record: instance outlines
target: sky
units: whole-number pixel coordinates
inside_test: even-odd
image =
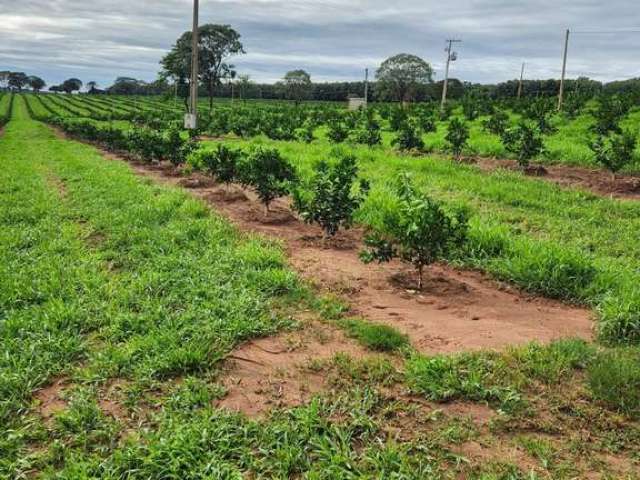
[[[636,0],[466,0],[200,0],[200,23],[228,23],[240,33],[247,54],[231,59],[239,74],[247,74],[256,82],[275,82],[289,70],[303,68],[310,73],[314,81],[361,80],[367,67],[373,72],[385,58],[398,53],[412,53],[433,64],[436,80],[443,79],[445,39],[452,38],[463,40],[456,47],[459,60],[452,64],[451,76],[472,82],[489,83],[513,79],[519,76],[521,63],[526,62],[525,78],[559,78],[565,29],[577,32],[571,36],[567,76],[571,77],[586,76],[604,81],[640,77],[640,19]],[[50,86],[72,76],[108,87],[117,76],[129,76],[149,81],[157,78],[160,58],[191,24],[192,0],[0,0],[0,70],[22,71],[43,77]]]

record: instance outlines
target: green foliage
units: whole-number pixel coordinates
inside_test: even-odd
[[[640,417],[640,351],[628,349],[601,352],[591,364],[588,369],[588,382],[593,395],[597,399],[602,401],[612,408],[620,411],[632,417]]]
[[[426,357],[418,355],[411,358],[406,367],[407,382],[412,390],[423,395],[429,400],[441,402],[447,402],[457,400],[466,400],[487,402],[497,405],[506,410],[512,410],[522,405],[522,397],[517,384],[512,383],[513,374],[509,372],[509,366],[499,354],[482,352],[481,353],[467,353],[454,356],[444,356]]]
[[[401,350],[410,344],[408,337],[392,327],[386,325],[373,323],[364,320],[352,319],[342,320],[340,323],[347,331],[349,335],[355,338],[366,347],[372,350],[388,352]]]
[[[309,119],[306,119],[301,128],[297,132],[297,136],[298,140],[307,143],[312,143],[315,138],[314,133],[316,126],[314,122]]]
[[[342,228],[350,228],[353,222],[353,216],[364,200],[368,189],[368,184],[361,180],[356,192],[357,175],[358,171],[356,159],[353,155],[341,155],[336,162],[332,164],[323,160],[316,165],[314,174],[308,183],[309,194],[305,194],[300,188],[295,188],[293,206],[307,223],[318,223],[327,235],[333,236]]]
[[[376,73],[376,88],[377,94],[380,98],[406,102],[412,101],[416,96],[418,89],[432,82],[433,72],[431,65],[419,57],[409,54],[403,53],[391,57],[383,61]]]
[[[489,118],[483,121],[483,128],[487,131],[493,134],[501,136],[505,131],[508,127],[509,123],[509,117],[503,110],[499,109],[495,109]]]
[[[327,133],[327,137],[334,143],[342,143],[347,139],[349,135],[349,131],[345,125],[340,121],[335,121],[328,126],[329,129]]]
[[[599,136],[606,136],[612,133],[620,134],[622,131],[619,122],[628,112],[631,106],[631,102],[625,97],[617,95],[604,95],[600,97],[597,107],[592,113],[596,121],[591,130]]]
[[[614,174],[621,170],[626,166],[633,162],[637,140],[635,136],[627,131],[620,134],[616,133],[610,133],[606,136],[600,135],[589,145],[594,154],[597,163],[598,163]]]
[[[404,122],[400,128],[397,137],[392,140],[392,146],[393,146],[403,151],[419,151],[424,150],[424,142],[420,134],[411,122]]]
[[[506,150],[510,153],[516,156],[519,165],[524,168],[528,167],[531,160],[540,154],[544,148],[544,143],[542,137],[536,128],[532,126],[526,121],[522,121],[516,126],[512,128],[504,130],[501,137]]]
[[[375,119],[373,110],[365,110],[362,114],[354,131],[351,133],[350,137],[353,142],[372,146],[381,144],[382,140],[379,123]]]
[[[239,180],[240,172],[240,167],[243,154],[241,150],[230,148],[224,145],[218,144],[215,150],[201,149],[195,152],[192,157],[191,161],[199,166],[212,175],[219,181],[225,184],[229,184]]]
[[[458,210],[450,214],[445,211],[440,203],[417,191],[406,175],[399,178],[398,193],[398,203],[395,209],[385,212],[382,225],[371,232],[365,239],[366,250],[361,253],[362,260],[368,263],[374,261],[385,262],[397,257],[412,264],[418,272],[418,289],[422,289],[424,267],[438,260],[445,259],[455,250],[460,248],[466,239],[468,227],[467,215],[464,211]]]
[[[448,124],[447,133],[445,138],[449,149],[457,160],[459,160],[466,145],[469,138],[469,130],[467,124],[457,118],[452,118]]]
[[[254,189],[267,212],[271,202],[275,199],[288,194],[291,190],[291,184],[296,181],[297,177],[294,167],[283,157],[282,157],[277,149],[262,147],[257,147],[248,153],[241,166],[241,172],[240,179],[243,184]]]

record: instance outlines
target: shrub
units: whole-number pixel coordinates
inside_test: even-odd
[[[620,349],[600,353],[588,368],[588,381],[591,392],[595,398],[602,401],[614,409],[633,417],[640,417],[640,351],[628,349]]]
[[[589,145],[594,154],[597,162],[610,171],[614,179],[617,172],[621,170],[633,161],[633,155],[637,141],[634,135],[627,132],[619,134],[610,132],[607,136],[599,135],[595,141]]]
[[[215,150],[200,150],[195,153],[195,158],[193,161],[206,171],[215,177],[220,182],[227,185],[237,180],[239,176],[239,167],[243,154],[242,150],[232,149],[222,144],[218,144]]]
[[[491,116],[483,122],[483,128],[487,131],[493,134],[501,136],[507,128],[509,121],[509,117],[504,111],[500,110],[495,110]]]
[[[537,130],[526,122],[522,121],[515,127],[505,130],[502,135],[502,141],[506,150],[510,153],[515,155],[520,167],[525,168],[529,166],[530,160],[540,154],[544,148],[544,144],[541,136]]]
[[[451,214],[447,213],[438,202],[416,191],[406,176],[402,176],[399,182],[398,191],[399,201],[397,207],[384,215],[382,225],[366,236],[365,241],[368,250],[361,252],[361,258],[366,264],[373,261],[386,262],[396,257],[414,265],[418,274],[418,288],[422,289],[424,267],[438,260],[446,258],[452,251],[462,246],[468,234],[468,222],[466,212],[459,210]]]
[[[448,131],[445,138],[449,146],[449,149],[458,161],[460,159],[462,152],[466,145],[469,137],[469,132],[467,124],[457,118],[452,118],[448,125]]]
[[[337,143],[341,143],[345,141],[349,136],[349,132],[346,126],[340,121],[335,121],[329,124],[327,136],[332,142]]]
[[[352,133],[351,138],[353,142],[372,146],[381,144],[382,140],[380,130],[380,126],[377,121],[373,117],[373,110],[368,110],[363,113],[361,120],[358,123],[356,128]]]
[[[365,181],[360,182],[358,191],[354,193],[358,170],[355,157],[351,155],[342,155],[336,163],[332,165],[323,160],[316,165],[314,175],[310,182],[311,195],[307,198],[299,188],[294,190],[294,209],[300,213],[306,223],[318,223],[327,235],[334,236],[340,228],[350,228],[353,222],[353,214],[360,206],[364,199],[364,195],[368,190],[368,185]]]
[[[392,146],[396,147],[403,151],[417,150],[418,151],[423,150],[425,146],[420,134],[412,124],[406,121],[399,129],[398,135],[392,142]]]
[[[306,143],[311,143],[315,139],[314,134],[315,128],[315,124],[309,120],[306,120],[303,124],[301,128],[296,131],[297,139]]]
[[[278,150],[264,147],[257,147],[249,153],[241,167],[241,182],[245,185],[255,190],[261,202],[265,207],[265,213],[268,213],[270,203],[276,198],[286,195],[290,192],[290,185],[296,178],[295,170],[291,164],[281,156]]]
[[[408,337],[392,327],[385,325],[373,323],[367,321],[354,319],[349,319],[341,321],[342,326],[347,330],[348,334],[370,349],[378,351],[396,351],[406,347],[409,343]]]

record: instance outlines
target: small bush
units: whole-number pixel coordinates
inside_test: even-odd
[[[323,160],[316,165],[314,175],[310,182],[310,195],[306,195],[298,188],[294,190],[293,208],[300,213],[305,222],[319,224],[327,235],[334,236],[340,228],[350,228],[353,222],[353,214],[361,205],[369,188],[366,182],[360,180],[358,190],[355,189],[358,171],[356,159],[353,155],[342,155],[336,163],[332,165]]]
[[[595,398],[602,401],[611,407],[627,415],[634,417],[640,417],[640,354],[639,350],[623,349],[604,352],[600,353],[588,368],[588,382],[592,393]]]
[[[288,194],[291,189],[291,185],[297,178],[294,168],[287,160],[282,157],[277,149],[261,147],[257,147],[251,151],[242,163],[240,177],[242,183],[247,186],[254,189],[265,208],[265,212],[268,212],[270,203],[275,199]]]
[[[383,218],[382,225],[374,229],[364,240],[368,250],[361,252],[361,258],[366,264],[373,261],[386,262],[397,257],[414,265],[418,274],[418,289],[422,289],[424,267],[440,259],[444,259],[465,242],[468,230],[468,222],[466,212],[460,209],[450,214],[443,209],[440,203],[417,191],[406,175],[400,177],[398,188],[399,201],[396,208],[387,212]]]
[[[340,121],[337,120],[329,124],[329,130],[327,136],[331,142],[336,143],[342,143],[347,139],[349,135],[349,131],[347,127]]]
[[[488,119],[483,122],[483,128],[487,131],[493,134],[501,136],[505,131],[508,127],[509,119],[508,115],[502,110],[495,110],[492,115]]]
[[[502,141],[507,151],[515,155],[519,165],[524,168],[529,166],[530,160],[534,158],[542,152],[544,148],[544,144],[541,136],[538,130],[523,120],[520,124],[513,128],[505,130],[502,135]]]
[[[634,135],[628,132],[619,134],[615,133],[611,133],[606,136],[599,135],[596,140],[589,145],[595,156],[596,162],[600,164],[612,173],[615,179],[615,174],[633,161],[633,156],[637,141]]]
[[[368,322],[363,320],[349,319],[341,322],[351,336],[368,348],[377,351],[396,351],[407,346],[409,341],[407,336],[397,331],[395,328],[385,325]]]
[[[392,140],[392,145],[403,151],[409,151],[414,150],[419,151],[424,150],[425,146],[420,134],[414,126],[408,122],[404,122],[399,128],[398,136]]]
[[[195,160],[206,172],[211,174],[219,181],[225,184],[229,184],[237,180],[240,174],[239,168],[243,157],[243,151],[232,149],[220,143],[215,150],[201,150],[195,153]]]
[[[449,149],[457,160],[459,160],[466,145],[469,137],[469,130],[467,124],[457,118],[454,118],[449,122],[447,134],[445,138],[449,146]]]

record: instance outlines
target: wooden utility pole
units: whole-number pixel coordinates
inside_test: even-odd
[[[447,96],[450,62],[456,60],[455,52],[452,52],[452,47],[453,43],[458,43],[462,40],[449,39],[447,48],[445,50],[447,53],[447,57],[445,73],[445,77],[443,85],[442,97],[441,102],[441,110],[444,110],[445,105]]]
[[[523,81],[525,66],[525,62],[522,63],[522,64],[520,77],[517,94],[517,98],[520,99],[522,95],[523,91]]]
[[[558,111],[562,110],[564,95],[564,88],[566,72],[566,68],[567,60],[570,31],[568,28],[566,31],[565,38],[562,70],[558,100]]]
[[[365,105],[368,105],[368,80],[369,70],[367,67],[365,70],[365,78],[364,97]]]
[[[197,114],[198,92],[198,83],[199,68],[198,49],[199,40],[198,36],[199,10],[199,0],[194,0],[193,13],[192,44],[191,67],[190,104],[189,113],[190,117],[185,122],[187,128],[193,129],[197,129]]]

